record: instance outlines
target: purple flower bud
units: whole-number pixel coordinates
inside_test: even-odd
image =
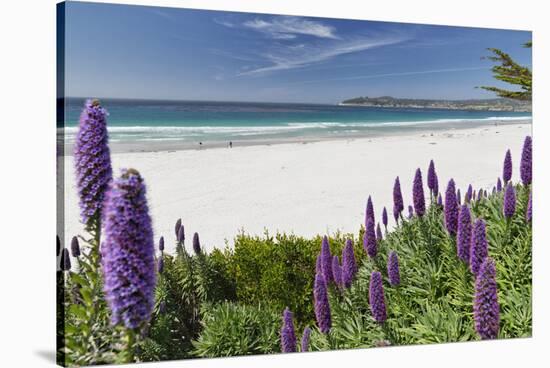
[[[61,255],[60,267],[62,271],[70,271],[71,267],[71,262],[69,252],[67,248],[63,248]]]
[[[423,188],[421,169],[417,168],[413,182],[413,202],[415,211],[418,217],[422,217],[425,212],[425,200]]]
[[[393,286],[396,286],[400,284],[400,276],[398,256],[396,252],[395,251],[391,251],[388,257],[387,264],[387,270],[390,284]]]
[[[341,288],[343,287],[342,272],[341,265],[340,267],[339,259],[337,255],[335,255],[334,257],[333,255],[332,265],[333,279],[336,285]]]
[[[332,324],[331,319],[331,315],[330,308],[327,291],[327,286],[324,278],[321,274],[316,274],[314,285],[314,307],[316,319],[318,325],[321,332],[325,334],[329,332]]]
[[[185,234],[184,227],[181,223],[178,229],[177,239],[178,243],[184,243],[185,239]]]
[[[61,244],[60,239],[58,235],[56,235],[56,256],[59,256],[61,251]]]
[[[74,160],[76,175],[76,184],[79,196],[80,214],[82,222],[87,226],[91,226],[93,220],[98,220],[101,216],[105,193],[112,178],[112,174],[110,154],[108,143],[108,136],[106,124],[107,111],[100,105],[98,100],[87,100],[80,116],[79,127],[74,146]]]
[[[386,320],[387,317],[384,293],[381,273],[375,270],[371,275],[369,289],[369,302],[372,315],[376,322],[383,324]]]
[[[284,353],[289,353],[296,352],[296,339],[294,326],[293,321],[293,315],[291,311],[287,307],[283,313],[283,324],[281,330],[281,351]]]
[[[520,166],[520,173],[523,184],[527,185],[531,184],[532,180],[532,139],[530,136],[526,136],[523,147]]]
[[[456,196],[455,183],[453,179],[450,179],[446,190],[445,197],[445,224],[448,231],[450,235],[456,235],[458,218],[458,206]]]
[[[332,256],[330,250],[329,241],[327,236],[324,236],[322,240],[321,253],[321,264],[322,274],[325,278],[325,281],[327,286],[333,281],[332,266]]]
[[[437,199],[437,204],[442,207],[443,207],[443,202],[442,198],[441,193],[439,193]]]
[[[158,273],[161,274],[163,273],[164,267],[164,261],[162,255],[158,260],[158,264],[157,269],[158,267]]]
[[[307,352],[309,349],[309,344],[311,332],[311,329],[308,327],[306,327],[303,332],[302,336],[301,345],[301,351],[303,352]]]
[[[468,203],[471,202],[473,193],[473,188],[471,184],[468,187],[464,200],[464,203]]]
[[[363,242],[364,248],[368,255],[372,258],[376,257],[377,251],[377,244],[374,225],[374,222],[369,218],[367,221]]]
[[[505,157],[503,167],[503,173],[502,177],[504,181],[504,183],[506,183],[511,180],[512,174],[512,162],[511,153],[509,149],[508,149],[505,155]]]
[[[408,219],[412,219],[414,215],[414,211],[412,206],[410,204],[408,207]]]
[[[71,243],[71,252],[73,257],[78,257],[81,255],[79,243],[78,239],[76,236],[72,238]]]
[[[494,339],[498,336],[500,320],[500,316],[497,289],[495,261],[488,256],[481,265],[475,281],[474,313],[475,329],[481,339]]]
[[[387,230],[388,221],[388,217],[386,207],[383,208],[382,217],[382,221],[385,228]]]
[[[504,197],[503,212],[505,217],[510,218],[514,215],[516,208],[516,197],[515,190],[512,184],[508,183],[506,187]]]
[[[196,231],[193,236],[193,249],[196,255],[200,254],[201,250],[201,248],[199,239],[199,235]]]
[[[383,240],[383,236],[380,225],[378,222],[376,229],[376,234],[377,242],[379,242]]]
[[[482,201],[480,200],[484,197],[483,196],[484,193],[482,188],[481,187],[478,191],[477,201]]]
[[[438,178],[435,169],[433,160],[431,160],[429,165],[428,172],[427,183],[428,187],[433,195],[437,197],[438,191]]]
[[[165,247],[164,241],[164,237],[162,235],[159,240],[159,249],[161,252],[164,251]]]
[[[457,239],[456,238],[457,246],[457,257],[468,264],[470,257],[471,235],[472,231],[471,216],[469,207],[465,204],[461,206],[458,220]]]
[[[154,306],[154,293],[156,282],[155,261],[154,257],[155,249],[152,227],[146,196],[146,189],[141,175],[134,169],[123,169],[121,176],[113,181],[107,194],[104,210],[104,228],[105,240],[101,248],[101,264],[103,273],[105,298],[111,311],[111,321],[113,325],[122,324],[127,328],[133,329],[143,325],[149,319]]]
[[[486,238],[486,227],[484,219],[477,219],[474,224],[472,232],[470,251],[470,266],[471,272],[476,276],[482,263],[488,254],[488,246]]]
[[[372,200],[370,195],[368,198],[366,209],[365,222],[365,227],[367,222],[369,218],[370,219],[374,222],[374,217],[375,219],[373,205]]]
[[[175,234],[177,238],[179,238],[179,234],[180,228],[182,224],[182,222],[181,218],[177,220],[175,226]]]
[[[460,207],[461,201],[461,193],[459,188],[457,191],[457,203]]]
[[[499,193],[502,189],[502,183],[500,178],[501,177],[497,178],[497,181],[496,188]]]
[[[404,208],[403,201],[400,184],[399,177],[396,177],[393,190],[393,201],[394,203],[393,212],[396,223],[397,222],[400,215]]]
[[[348,288],[350,287],[357,271],[357,267],[354,253],[353,244],[351,239],[347,239],[344,249],[342,251],[342,280],[345,287]]]
[[[529,194],[528,207],[527,205],[526,216],[526,220],[527,222],[531,222],[532,218],[532,192],[530,192]]]

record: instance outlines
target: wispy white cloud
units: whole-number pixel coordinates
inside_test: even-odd
[[[328,44],[324,43],[320,44],[296,44],[288,46],[282,45],[272,47],[269,53],[262,54],[267,66],[256,67],[240,73],[239,75],[255,75],[269,72],[299,68],[326,61],[341,55],[361,52],[370,49],[403,42],[407,38],[394,36],[385,36],[383,37],[366,37],[348,41],[335,41]]]
[[[242,26],[264,33],[269,37],[275,39],[293,39],[297,37],[297,35],[306,35],[320,38],[335,39],[339,38],[335,33],[335,29],[331,26],[322,23],[318,21],[313,21],[299,17],[281,16],[277,16],[267,20],[258,18],[244,22]]]
[[[218,24],[229,28],[235,28],[236,26],[235,24],[229,21],[221,19],[214,18],[213,21]]]

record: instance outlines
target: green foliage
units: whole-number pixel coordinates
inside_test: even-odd
[[[198,340],[194,342],[196,357],[221,357],[258,354],[268,354],[280,351],[279,338],[279,331],[281,324],[281,312],[261,303],[255,306],[235,303],[222,303],[215,306],[205,305],[202,311],[203,317],[202,325],[204,329]]]
[[[495,92],[498,96],[508,98],[519,100],[530,101],[532,100],[532,72],[528,67],[522,66],[516,62],[506,53],[499,49],[493,48],[487,49],[494,55],[485,58],[499,64],[492,67],[494,78],[501,81],[520,87],[520,91],[512,91],[496,87],[488,86],[483,86],[479,88]],[[532,42],[526,42],[523,47],[532,48]]]

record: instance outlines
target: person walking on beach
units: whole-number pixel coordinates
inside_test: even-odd
[[[231,140],[229,143],[229,148],[232,148],[232,144],[233,145]]]
[[[199,142],[199,151],[202,147],[202,142]]]

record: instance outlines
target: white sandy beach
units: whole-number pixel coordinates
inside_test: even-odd
[[[147,184],[149,202],[156,240],[163,234],[169,252],[175,248],[174,222],[181,217],[189,240],[198,231],[203,248],[224,247],[226,239],[231,247],[233,238],[240,228],[251,234],[263,234],[265,227],[273,234],[276,230],[307,236],[339,231],[356,233],[363,221],[367,197],[372,194],[376,218],[380,219],[383,206],[387,206],[391,225],[392,190],[395,177],[399,174],[406,206],[411,203],[412,180],[416,168],[420,166],[425,181],[429,159],[434,159],[440,183],[440,190],[444,191],[448,180],[453,177],[463,193],[470,183],[476,188],[491,189],[500,173],[505,150],[510,147],[514,163],[514,180],[518,180],[518,165],[524,136],[531,134],[531,124],[489,125],[481,128],[440,130],[434,133],[327,141],[303,144],[299,143],[193,150],[129,153],[116,153],[112,155],[113,171],[117,176],[121,167],[133,167],[140,171]],[[65,197],[66,245],[74,234],[83,234],[83,227],[79,222],[78,199],[74,185],[73,160],[69,155],[65,161],[66,178]]]

